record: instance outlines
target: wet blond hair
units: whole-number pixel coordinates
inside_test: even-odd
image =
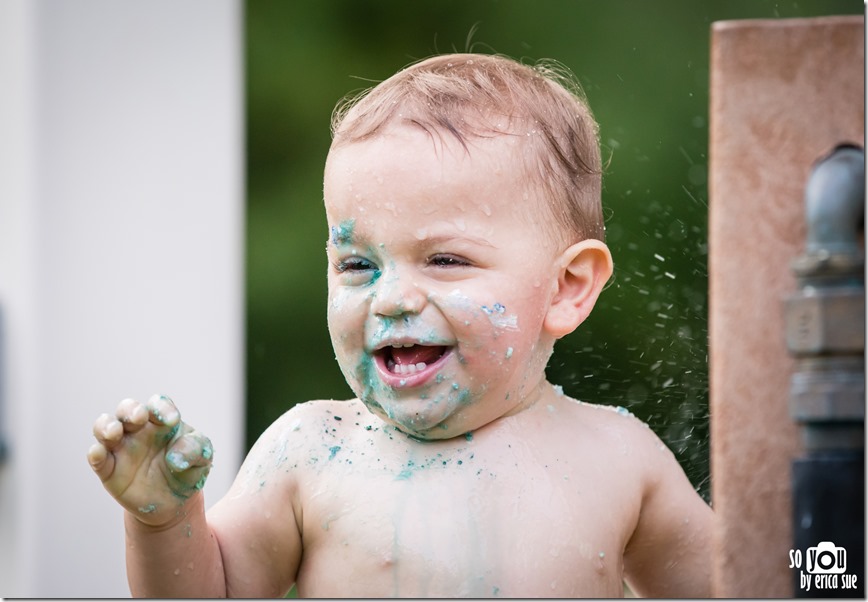
[[[387,125],[396,121],[414,124],[431,133],[452,135],[467,149],[470,138],[503,135],[524,135],[529,146],[525,154],[525,171],[531,183],[539,186],[554,220],[569,243],[590,238],[605,240],[601,201],[601,164],[597,126],[577,81],[568,69],[554,62],[542,60],[531,67],[500,55],[450,54],[432,57],[407,67],[374,87],[343,99],[334,110],[332,118],[332,148],[373,137]]]

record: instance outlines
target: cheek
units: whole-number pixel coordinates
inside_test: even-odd
[[[328,297],[327,320],[328,326],[335,350],[338,354],[347,347],[360,344],[362,330],[361,326],[364,322],[367,312],[367,295],[359,290],[342,287],[330,288]]]
[[[505,374],[523,372],[522,368],[537,370],[541,354],[546,354],[540,339],[545,311],[545,292],[535,288],[531,295],[521,298],[504,295],[496,298],[490,297],[482,301],[454,291],[440,300],[441,309],[451,322],[460,342],[460,350],[466,363],[472,366],[476,378],[486,381],[494,380],[505,383]]]
[[[437,300],[441,310],[449,319],[457,330],[463,331],[486,340],[515,338],[519,333],[535,333],[542,321],[541,300],[536,297],[519,299],[504,296],[503,300],[494,294],[483,299],[473,298],[455,290]]]
[[[341,287],[329,288],[327,317],[329,332],[336,360],[347,383],[357,396],[363,400],[371,396],[364,393],[373,381],[373,362],[365,363],[366,359],[363,353],[363,326],[365,318],[365,309],[364,294],[360,295],[358,290]]]

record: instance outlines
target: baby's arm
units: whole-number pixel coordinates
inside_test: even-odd
[[[228,597],[284,597],[295,581],[302,554],[301,524],[302,514],[298,500],[299,480],[297,466],[307,442],[302,432],[293,423],[308,409],[306,403],[294,407],[273,423],[260,437],[250,451],[228,493],[208,510],[207,517],[220,544],[226,575],[226,592]]]
[[[93,431],[97,442],[88,451],[88,461],[108,492],[125,508],[128,579],[132,595],[150,597],[223,596],[226,590],[220,549],[206,522],[201,490],[211,465],[211,445],[208,439],[182,422],[173,401],[164,396],[153,396],[145,405],[128,398],[120,403],[114,415],[104,414],[97,419]]]
[[[638,523],[625,549],[624,564],[627,581],[638,596],[671,598],[680,597],[706,598],[711,596],[711,537],[713,512],[696,492],[671,452],[662,448],[662,444],[649,428],[640,427],[636,437],[640,440],[637,457],[649,467]]]

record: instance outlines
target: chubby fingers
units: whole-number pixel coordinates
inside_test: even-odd
[[[121,443],[124,433],[124,427],[121,421],[114,415],[103,413],[96,420],[93,427],[93,434],[98,443],[102,444],[106,449],[110,450],[115,448]]]
[[[93,426],[93,433],[96,443],[92,445],[87,454],[88,462],[103,481],[110,477],[114,469],[116,459],[114,454],[121,449],[125,435],[137,433],[150,423],[159,428],[168,429],[166,441],[173,437],[180,425],[180,414],[172,400],[163,395],[153,395],[145,405],[131,398],[123,399],[118,405],[114,414],[104,413],[97,418]]]
[[[180,413],[174,403],[168,396],[156,394],[150,397],[146,405],[150,421],[157,425],[162,425],[170,427],[176,427],[180,422]]]
[[[198,431],[190,429],[185,424],[184,431],[173,440],[166,452],[165,459],[166,465],[175,484],[174,488],[176,495],[186,498],[203,488],[211,467],[213,452],[212,444],[208,438]]]
[[[191,430],[178,437],[170,446],[166,453],[166,461],[168,466],[173,473],[179,473],[197,467],[210,467],[213,454],[213,448],[209,438],[196,430]]]
[[[102,443],[94,443],[88,451],[87,455],[88,463],[101,480],[104,481],[110,477],[114,469],[114,457],[106,448]]]
[[[119,403],[114,415],[106,413],[99,416],[94,424],[93,431],[95,439],[109,450],[116,448],[121,442],[125,433],[134,433],[140,430],[149,422],[149,411],[145,406],[133,399],[127,398]]]
[[[121,445],[125,432],[138,432],[148,421],[148,412],[141,404],[132,399],[124,399],[119,404],[114,415],[106,413],[100,415],[93,424],[93,432],[96,442],[89,449],[87,453],[87,461],[103,482],[113,474],[115,459],[113,452]]]
[[[116,412],[117,419],[122,423],[125,432],[132,433],[137,432],[149,422],[150,415],[147,407],[134,399],[130,398],[126,398],[119,403]]]
[[[89,449],[87,455],[88,463],[103,482],[110,477],[114,470],[115,460],[113,452],[122,442],[125,429],[124,424],[119,417],[119,412],[115,415],[104,413],[99,416],[94,423],[92,431],[96,442]]]

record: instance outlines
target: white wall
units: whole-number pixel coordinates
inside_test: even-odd
[[[185,419],[213,438],[216,464],[205,490],[209,506],[225,492],[241,461],[243,422],[243,264],[242,11],[239,0],[1,0],[0,5],[0,395],[0,434],[8,439],[10,455],[0,470],[0,595],[7,597],[128,597],[124,565],[122,515],[85,462],[94,418],[124,397],[164,392],[176,399]]]

